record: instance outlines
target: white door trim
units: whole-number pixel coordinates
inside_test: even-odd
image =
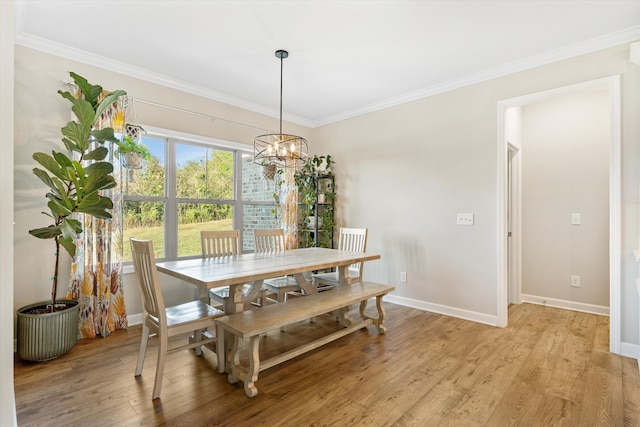
[[[508,231],[512,233],[509,238],[508,251],[509,276],[508,277],[508,304],[514,303],[519,305],[522,301],[521,290],[521,160],[522,156],[519,147],[507,141],[508,155],[507,161],[510,162],[511,170],[510,176],[506,177],[511,181],[510,189],[508,187],[507,208],[511,210],[511,217],[508,226]]]
[[[497,326],[505,327],[508,321],[507,278],[507,180],[508,142],[506,136],[506,113],[508,108],[517,107],[568,94],[600,88],[609,90],[611,126],[610,157],[610,213],[609,242],[610,288],[610,352],[620,355],[621,339],[621,197],[621,109],[620,76],[616,75],[591,81],[499,101],[497,105],[497,140],[498,217],[497,232]]]

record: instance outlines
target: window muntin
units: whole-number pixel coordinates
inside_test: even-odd
[[[166,137],[147,133],[142,142],[150,148],[153,157],[139,170],[135,170],[132,174],[125,172],[123,186],[124,262],[131,262],[129,237],[153,240],[156,259],[173,259],[199,256],[201,252],[199,230],[241,229],[243,251],[253,251],[253,228],[274,228],[276,224],[274,212],[274,180],[267,180],[262,174],[262,167],[253,163],[252,152],[220,146],[205,140],[199,141],[191,135],[183,139],[178,136]]]

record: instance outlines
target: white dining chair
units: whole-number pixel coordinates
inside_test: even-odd
[[[341,227],[339,231],[338,245],[337,249],[359,253],[364,253],[366,250],[366,245],[368,233],[368,228],[347,228]],[[319,290],[329,287],[335,287],[339,286],[339,281],[338,272],[317,273],[312,275],[314,284]],[[364,263],[356,263],[348,266],[349,277],[351,278],[351,283],[357,283],[362,281],[362,275]]]
[[[273,253],[284,252],[286,248],[285,244],[284,231],[281,227],[278,229],[254,229],[254,244],[256,253]],[[291,292],[296,292],[300,293],[301,289],[294,277],[288,276],[284,276],[276,278],[264,280],[264,285],[269,292],[276,294],[276,298],[279,303],[287,300],[287,295]]]
[[[214,333],[215,328],[214,319],[223,316],[224,312],[214,308],[204,302],[197,300],[166,308],[159,284],[152,241],[130,238],[135,276],[141,296],[143,312],[143,324],[141,344],[134,376],[141,376],[147,347],[150,336],[157,336],[159,341],[158,355],[152,400],[160,397],[166,360],[166,356],[171,353],[189,348],[195,348],[198,355],[202,353],[201,346],[215,341],[215,337],[201,339],[203,331],[210,327],[210,333]],[[192,331],[194,338],[186,344],[177,347],[169,348],[168,341],[170,337],[187,333]]]
[[[205,258],[231,256],[237,255],[241,252],[240,247],[240,230],[217,230],[215,231],[201,231],[201,238],[202,256]],[[209,290],[209,297],[212,303],[214,301],[220,304],[225,305],[230,293],[230,287],[226,287],[214,288]],[[263,286],[257,298],[251,303],[260,306],[265,304],[267,288]],[[242,286],[244,294],[250,290],[250,285],[246,284]]]

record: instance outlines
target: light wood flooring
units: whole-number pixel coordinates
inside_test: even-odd
[[[607,317],[526,304],[509,307],[509,327],[502,329],[386,303],[388,333],[380,336],[372,326],[261,373],[257,385],[260,394],[251,400],[240,385],[229,385],[225,375],[218,374],[215,355],[208,351],[200,359],[190,349],[169,355],[161,399],[151,402],[157,344],[150,345],[142,377],[133,377],[141,330],[140,325],[115,333],[105,339],[81,340],[68,355],[45,363],[15,362],[15,392],[19,426],[129,426],[140,425],[193,426],[476,426],[640,426],[640,378],[637,361],[608,353],[609,322]],[[268,353],[335,328],[335,321],[328,316],[262,337],[261,350]]]

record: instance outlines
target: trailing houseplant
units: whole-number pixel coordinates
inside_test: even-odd
[[[151,160],[151,152],[145,144],[137,142],[132,138],[126,134],[122,141],[118,140],[116,142],[118,148],[115,152],[116,156],[121,159],[125,168],[138,169],[142,168],[142,160]]]
[[[316,221],[322,238],[317,243],[321,246],[326,246],[332,235],[335,223],[334,219],[333,202],[335,198],[335,193],[331,180],[322,185],[320,181],[327,181],[322,178],[333,178],[332,165],[333,161],[330,155],[324,156],[315,155],[307,160],[295,177],[301,209],[299,218],[301,218],[300,225],[301,229],[315,229]],[[301,237],[301,246],[311,246],[314,242],[310,233],[304,233]],[[317,205],[322,204],[322,209],[316,212]],[[321,197],[325,202],[320,202]],[[319,184],[321,188],[316,188]]]
[[[101,86],[89,84],[85,78],[75,73],[69,72],[81,95],[77,98],[67,91],[57,91],[61,96],[72,104],[71,110],[76,117],[61,129],[62,142],[69,153],[58,152],[54,150],[49,154],[42,152],[35,152],[32,157],[42,167],[35,167],[32,172],[49,188],[46,194],[48,211],[42,213],[51,219],[50,225],[29,230],[30,235],[43,239],[52,239],[55,245],[53,274],[51,278],[51,298],[49,302],[31,305],[18,310],[18,352],[21,357],[30,360],[44,360],[64,354],[68,349],[59,355],[46,350],[42,356],[32,354],[32,347],[36,345],[50,345],[53,338],[39,339],[43,342],[22,342],[30,339],[20,315],[45,314],[49,315],[65,308],[65,304],[56,304],[56,297],[59,280],[60,250],[62,246],[72,258],[76,255],[76,236],[83,232],[83,224],[74,215],[84,214],[107,219],[111,218],[112,200],[108,197],[101,195],[100,191],[116,187],[116,181],[112,175],[113,165],[105,160],[109,151],[103,144],[107,142],[118,143],[112,128],[95,129],[95,124],[103,113],[121,96],[125,95],[125,91],[117,90],[103,97],[103,90]],[[46,330],[39,335],[55,334],[40,322],[35,325]],[[74,337],[72,345],[77,338],[77,312]],[[30,352],[26,355],[21,354],[21,350]]]

